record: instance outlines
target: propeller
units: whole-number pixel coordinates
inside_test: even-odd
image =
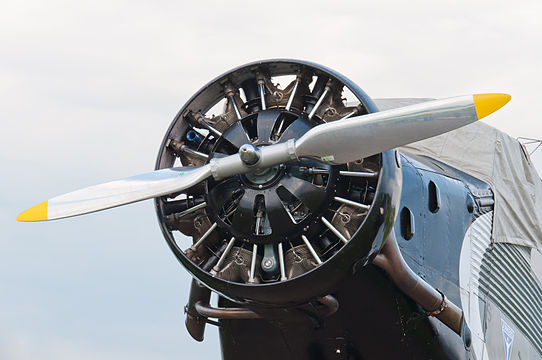
[[[57,219],[85,214],[181,191],[191,187],[212,176],[217,180],[231,176],[253,171],[259,168],[265,168],[300,158],[311,158],[331,164],[342,164],[382,152],[400,146],[448,132],[471,123],[492,113],[506,104],[512,98],[506,94],[483,94],[448,98],[350,118],[322,124],[311,129],[297,140],[291,139],[282,143],[257,148],[251,145],[242,146],[239,153],[222,158],[214,159],[202,167],[184,167],[163,169],[115,181],[89,187],[62,195],[43,202],[23,212],[16,218],[20,221],[36,221]]]

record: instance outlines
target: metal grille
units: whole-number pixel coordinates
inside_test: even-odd
[[[478,275],[474,269],[479,270],[479,279],[473,278],[474,281],[478,280],[479,286],[478,291],[485,295],[499,307],[501,311],[511,319],[517,327],[530,341],[538,352],[542,355],[542,289],[533,272],[529,260],[530,249],[516,245],[501,243],[485,243],[484,236],[475,236],[475,239],[481,241],[473,241],[472,258],[473,277]],[[491,213],[483,217],[483,226],[479,230],[485,232],[491,228]]]

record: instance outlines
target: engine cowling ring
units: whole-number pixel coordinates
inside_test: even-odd
[[[372,156],[368,161],[378,175],[370,182],[374,187],[369,198],[368,211],[364,214],[360,224],[355,231],[342,229],[344,233],[349,232],[350,238],[335,252],[322,256],[323,262],[317,266],[289,279],[273,279],[269,282],[255,283],[244,283],[240,281],[228,281],[205,269],[205,261],[188,256],[177,243],[168,220],[172,216],[167,209],[176,207],[175,201],[186,204],[187,209],[200,206],[197,211],[203,211],[208,222],[207,230],[214,219],[211,211],[207,213],[198,194],[204,194],[203,200],[208,201],[208,182],[188,192],[186,199],[170,201],[166,198],[156,199],[156,207],[160,226],[168,244],[179,261],[201,282],[223,296],[239,303],[270,306],[294,305],[331,292],[344,277],[351,273],[353,267],[366,264],[380,249],[395,220],[401,189],[401,175],[394,150]],[[359,102],[358,108],[361,113],[378,111],[373,102],[359,87],[343,76],[327,68],[312,63],[293,60],[266,60],[239,67],[213,80],[194,95],[176,116],[163,141],[155,168],[171,167],[177,154],[183,162],[192,160],[189,156],[174,153],[182,151],[181,139],[188,139],[188,130],[197,131],[211,122],[217,134],[225,134],[230,127],[255,113],[260,113],[274,109],[284,111],[285,101],[274,94],[270,94],[270,90],[280,91],[266,80],[265,76],[271,77],[294,73],[299,80],[303,73],[317,80],[313,87],[296,104],[293,100],[288,111],[297,110],[300,115],[313,118],[315,123],[338,120],[325,117],[342,115],[351,108],[335,105],[337,114],[328,114],[317,107],[326,101],[319,101],[325,91],[335,97],[336,87],[345,88],[352,92]],[[330,209],[314,215],[308,222],[313,226],[306,231],[307,238],[316,239],[325,232],[327,237],[334,237],[333,232],[323,224],[322,217],[329,218],[328,222],[337,224],[336,217],[347,216],[339,210],[344,208],[345,204],[330,204],[328,195],[327,203]],[[230,100],[230,117],[208,118],[206,112],[222,97]],[[254,244],[266,244],[265,238],[259,242],[247,235],[236,247],[247,253]],[[333,177],[340,172],[363,169],[363,160],[358,163],[329,170]],[[218,227],[218,241],[222,247],[212,249],[225,250],[229,238],[220,238],[231,235]],[[236,103],[239,87],[244,90],[245,100],[240,106]],[[195,152],[210,148],[204,138]],[[282,97],[292,93],[294,84],[282,90]],[[298,245],[290,243],[290,249],[302,249],[303,243]],[[273,177],[262,182],[266,185],[273,183]],[[348,186],[359,179],[353,178],[346,181]],[[202,234],[193,229],[195,239]],[[240,115],[232,121],[231,114]],[[319,255],[323,254],[323,249],[316,249]],[[261,181],[256,176],[251,182]],[[257,90],[263,87],[264,91],[258,94]],[[267,106],[262,103],[262,93]],[[299,235],[300,231],[293,231],[292,234]],[[218,129],[224,123],[229,126]],[[207,134],[199,133],[207,138],[211,130]]]

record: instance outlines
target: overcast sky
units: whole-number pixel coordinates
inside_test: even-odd
[[[170,252],[159,230],[151,201],[71,219],[41,223],[16,223],[15,216],[28,207],[56,195],[90,185],[151,170],[162,138],[171,120],[185,101],[207,81],[235,66],[258,59],[285,57],[309,60],[331,67],[357,82],[372,97],[438,97],[487,92],[509,92],[513,101],[485,121],[514,136],[542,137],[540,110],[542,102],[542,1],[452,1],[448,5],[435,1],[388,2],[384,1],[308,1],[303,4],[292,1],[244,2],[234,1],[96,1],[0,1],[0,152],[2,183],[0,219],[0,359],[219,359],[218,332],[210,328],[203,344],[191,340],[184,328],[183,307],[188,299],[189,277]]]

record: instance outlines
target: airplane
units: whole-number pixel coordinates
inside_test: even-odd
[[[153,198],[162,233],[172,252],[193,277],[185,311],[187,332],[197,341],[203,341],[206,325],[219,326],[222,359],[542,359],[542,247],[541,210],[542,183],[524,147],[515,139],[478,120],[503,107],[511,98],[508,94],[478,94],[439,99],[371,99],[358,85],[332,69],[305,60],[273,59],[249,63],[222,74],[197,91],[175,116],[162,142],[153,172],[85,188],[47,200],[19,214],[18,221],[39,221],[67,218]],[[218,294],[218,304],[210,305],[211,292]]]

